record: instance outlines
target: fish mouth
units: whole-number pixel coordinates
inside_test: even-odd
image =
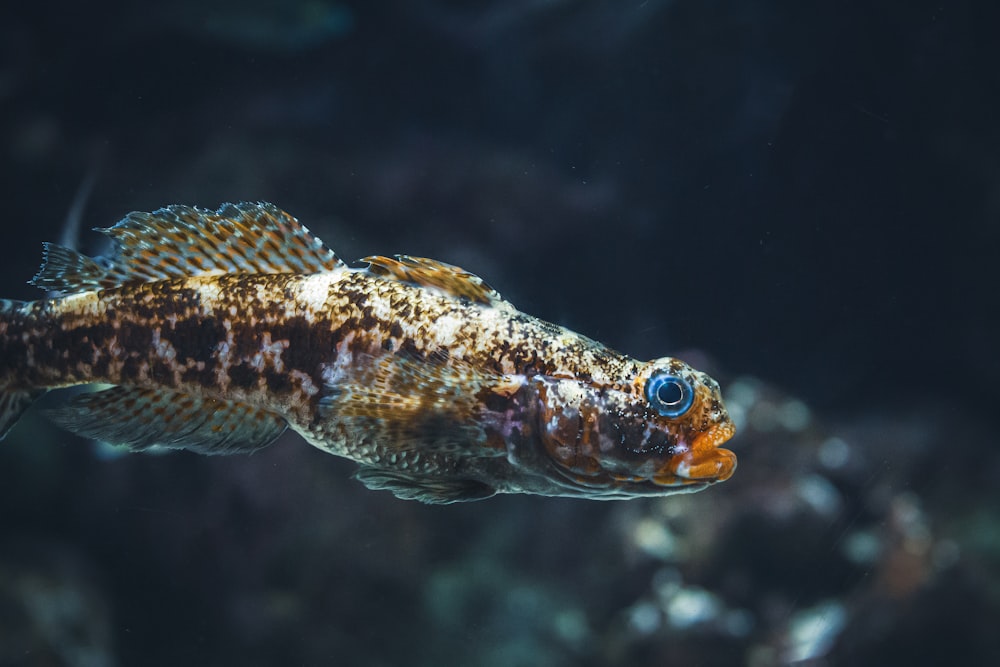
[[[726,422],[713,427],[696,437],[688,451],[673,458],[650,479],[657,486],[676,486],[703,485],[728,480],[733,474],[737,466],[736,453],[718,446],[729,440],[735,433],[734,424]]]
[[[547,481],[558,486],[558,492],[546,491],[547,495],[561,495],[606,500],[685,494],[701,491],[715,483],[727,480],[733,475],[737,465],[737,457],[732,451],[719,447],[734,435],[736,429],[731,422],[723,422],[694,437],[687,451],[671,457],[656,469],[639,472],[623,465],[607,470],[594,460],[592,469],[584,471],[561,464],[556,460],[551,461],[553,475],[547,475]]]

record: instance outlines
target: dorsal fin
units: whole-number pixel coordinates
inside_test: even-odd
[[[40,270],[28,283],[42,289],[66,293],[76,293],[104,288],[109,269],[106,262],[102,263],[73,249],[50,242],[43,242],[43,261]]]
[[[381,256],[370,256],[360,260],[369,263],[369,269],[373,274],[420,286],[437,288],[453,296],[484,304],[493,303],[501,299],[500,295],[479,277],[459,267],[432,259],[402,255],[396,255],[392,258]]]
[[[112,256],[106,259],[88,257],[68,248],[46,243],[45,263],[30,283],[42,288],[69,294],[92,290],[113,288],[129,282],[147,282],[187,276],[222,273],[291,273],[306,274],[332,270],[343,265],[336,255],[295,218],[270,203],[223,204],[217,211],[174,204],[151,213],[133,212],[112,227],[98,230],[112,239],[115,247]]]

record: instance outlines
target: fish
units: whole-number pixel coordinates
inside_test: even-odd
[[[477,275],[441,261],[406,255],[366,257],[350,267],[292,215],[267,202],[241,202],[210,209],[174,204],[152,212],[131,212],[112,227],[95,229],[109,239],[111,251],[96,258],[54,243],[45,243],[42,267],[30,282],[48,293],[35,301],[0,300],[0,439],[6,435],[29,407],[49,390],[93,384],[45,413],[56,424],[80,436],[138,451],[180,449],[208,455],[256,452],[290,429],[316,448],[358,463],[354,477],[371,489],[388,490],[400,498],[440,505],[514,493],[610,500],[692,493],[733,476],[736,454],[720,446],[736,434],[715,379],[670,356],[641,362],[578,333],[520,312]]]

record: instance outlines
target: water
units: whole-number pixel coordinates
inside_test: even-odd
[[[402,502],[349,480],[353,465],[314,450],[292,435],[252,457],[118,456],[67,435],[33,413],[0,446],[0,665],[751,665],[937,665],[952,661],[959,646],[963,665],[997,665],[1000,568],[999,455],[992,423],[996,402],[996,102],[993,95],[997,10],[989,3],[800,7],[798,3],[606,2],[482,2],[477,8],[432,0],[416,3],[215,3],[151,10],[123,3],[77,5],[55,2],[4,9],[0,25],[0,120],[4,195],[3,298],[30,298],[42,240],[57,240],[71,208],[86,227],[110,225],[131,209],[268,199],[293,212],[345,258],[400,252],[451,261],[478,273],[522,310],[573,328],[638,357],[678,355],[719,378],[740,430],[732,444],[741,464],[734,478],[701,494],[619,504],[515,496],[444,508]],[[95,181],[82,211],[73,197],[87,179]]]

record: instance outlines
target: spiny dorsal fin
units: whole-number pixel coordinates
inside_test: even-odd
[[[108,267],[94,259],[67,247],[48,242],[43,242],[43,261],[41,269],[29,282],[37,287],[47,290],[72,293],[101,289],[108,272]]]
[[[332,250],[293,217],[270,203],[223,204],[217,211],[174,204],[151,213],[133,212],[111,228],[97,229],[113,240],[116,249],[110,258],[91,258],[68,248],[47,243],[44,264],[31,283],[41,288],[69,294],[117,287],[128,282],[147,282],[187,276],[228,273],[285,273],[308,274],[336,269],[343,265]]]
[[[479,277],[459,267],[432,259],[402,255],[396,255],[392,258],[381,256],[370,256],[360,260],[369,263],[369,269],[373,274],[420,286],[437,288],[456,297],[467,299],[476,303],[489,304],[501,300],[500,295]]]
[[[116,386],[106,390],[78,395],[63,407],[44,411],[48,417],[64,428],[85,437],[105,441],[137,451],[145,450],[157,445],[173,449],[186,449],[204,454],[248,453],[267,446],[285,430],[287,423],[280,415],[238,402],[199,398],[168,390],[135,389]]]

